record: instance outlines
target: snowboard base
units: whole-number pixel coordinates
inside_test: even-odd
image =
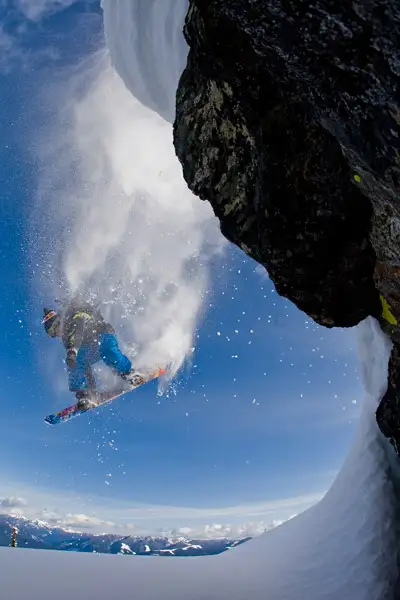
[[[96,392],[97,405],[86,408],[79,408],[76,403],[67,407],[56,413],[45,416],[45,422],[51,425],[56,425],[62,423],[67,422],[76,417],[87,412],[100,408],[117,398],[159,377],[168,371],[164,368],[158,368],[147,374],[140,373],[143,379],[143,382],[128,387],[122,387],[101,392]]]

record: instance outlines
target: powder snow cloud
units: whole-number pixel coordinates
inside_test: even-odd
[[[42,265],[42,283],[49,297],[81,291],[100,302],[103,313],[116,326],[124,348],[132,356],[137,355],[135,363],[139,368],[174,361],[174,373],[192,349],[195,327],[202,313],[203,301],[209,282],[209,263],[222,253],[226,243],[222,236],[210,205],[194,197],[187,188],[172,143],[172,126],[133,98],[111,66],[106,53],[101,52],[86,60],[55,89],[46,91],[47,98],[61,106],[56,119],[38,146],[44,177],[38,181],[37,202],[32,220],[37,232],[35,242],[42,240],[35,249],[37,259]],[[45,206],[51,206],[51,215],[47,222]]]

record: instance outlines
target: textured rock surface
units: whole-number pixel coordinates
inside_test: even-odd
[[[266,267],[280,294],[286,296],[316,321],[327,326],[353,326],[369,314],[379,318],[382,310],[379,294],[387,300],[394,317],[400,319],[400,206],[397,200],[400,184],[399,94],[400,56],[400,4],[395,0],[366,0],[362,3],[318,0],[311,5],[301,0],[191,0],[184,32],[191,51],[178,88],[174,143],[188,185],[198,196],[211,202],[225,236]],[[398,367],[400,352],[393,350],[388,395],[396,397]],[[380,320],[397,345],[397,328]],[[394,406],[392,398],[387,405],[390,415]]]

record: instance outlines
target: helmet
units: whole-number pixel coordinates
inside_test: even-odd
[[[57,335],[60,324],[60,317],[56,311],[48,308],[44,308],[43,311],[44,316],[42,322],[44,326],[46,333],[52,337],[56,337]]]

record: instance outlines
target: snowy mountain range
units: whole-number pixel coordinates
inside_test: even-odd
[[[250,539],[230,540],[225,538],[196,540],[179,537],[172,538],[166,537],[145,537],[126,535],[84,533],[58,527],[54,527],[43,521],[31,521],[23,517],[16,517],[8,515],[0,515],[0,546],[9,546],[13,527],[18,529],[17,543],[18,547],[110,554],[174,556],[202,556],[219,554]]]

